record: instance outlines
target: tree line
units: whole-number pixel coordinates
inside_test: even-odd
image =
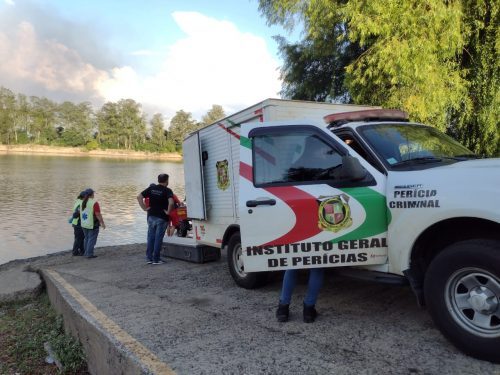
[[[291,43],[281,36],[276,37],[284,63],[281,68],[282,96],[291,99],[343,102],[402,109],[409,113],[411,120],[428,123],[451,135],[476,153],[489,156],[500,155],[499,117],[500,113],[500,2],[489,0],[290,0],[259,0],[259,11],[266,17],[268,24],[279,24],[290,30],[299,27],[303,30],[301,41]]]
[[[226,116],[221,105],[215,105],[203,116],[201,121],[194,120],[191,113],[180,110],[171,118],[168,130],[163,115],[157,112],[148,120],[148,116],[143,111],[141,105],[132,99],[123,99],[117,102],[107,102],[96,111],[89,102],[73,103],[68,101],[57,103],[46,98],[15,93],[4,87],[0,87],[0,143],[9,145],[22,144],[31,144],[78,147],[83,147],[89,150],[100,148],[121,149],[141,151],[168,152],[182,151],[182,141],[187,134]]]

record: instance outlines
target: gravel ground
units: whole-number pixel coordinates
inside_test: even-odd
[[[196,264],[170,259],[162,266],[146,265],[144,261],[145,244],[97,248],[98,259],[89,260],[73,257],[66,253],[0,266],[0,271],[23,263],[35,269],[42,267],[54,269],[103,312],[179,374],[438,374],[500,374],[500,365],[474,359],[463,354],[447,341],[435,327],[427,312],[419,308],[409,287],[381,285],[337,276],[333,270],[328,272],[317,305],[320,315],[314,324],[303,324],[301,307],[306,285],[306,273],[301,274],[291,308],[291,320],[286,323],[277,323],[274,315],[281,284],[281,274],[275,273],[266,287],[256,290],[247,290],[237,287],[229,275],[224,252],[221,261],[202,264]]]

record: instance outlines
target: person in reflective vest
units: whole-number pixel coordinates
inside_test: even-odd
[[[100,211],[100,207],[97,201],[94,200],[94,195],[95,193],[93,189],[89,188],[85,192],[84,198],[80,205],[80,216],[81,224],[84,234],[84,247],[85,251],[84,256],[87,258],[93,258],[97,257],[94,253],[94,249],[99,232],[99,227],[106,228],[103,218]]]
[[[78,196],[74,204],[73,209],[73,214],[70,220],[74,230],[74,240],[72,252],[72,256],[82,256],[84,253],[84,234],[81,225],[80,221],[79,208],[83,200],[86,191],[82,191]]]

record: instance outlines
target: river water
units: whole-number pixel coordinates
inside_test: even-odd
[[[151,183],[156,181],[158,173],[166,173],[170,175],[169,186],[180,198],[184,199],[184,175],[182,163],[160,161],[59,156],[13,155],[0,155],[0,264],[16,259],[27,258],[71,249],[73,240],[73,228],[68,222],[74,202],[79,192],[91,186],[96,192],[94,197],[99,203],[106,226],[105,230],[100,230],[96,247],[103,246],[136,243],[145,243],[147,230],[146,215],[137,203],[136,196]]]

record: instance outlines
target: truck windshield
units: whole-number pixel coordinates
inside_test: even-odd
[[[359,127],[358,130],[369,145],[373,148],[380,158],[392,168],[411,167],[417,165],[426,165],[427,168],[440,163],[454,162],[478,157],[465,147],[448,136],[429,126],[406,124],[378,124],[376,125],[368,125]]]

